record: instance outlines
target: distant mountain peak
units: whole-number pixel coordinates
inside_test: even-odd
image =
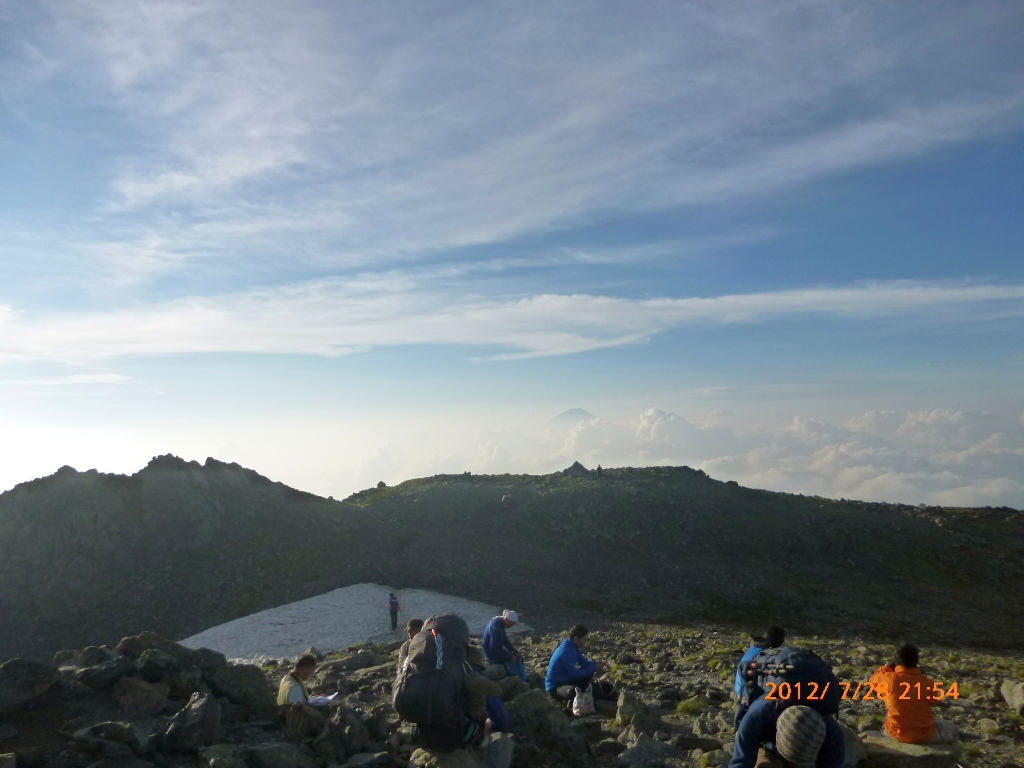
[[[562,425],[575,424],[581,421],[587,421],[596,418],[592,413],[582,408],[572,408],[563,412],[549,421],[548,423],[552,425]]]

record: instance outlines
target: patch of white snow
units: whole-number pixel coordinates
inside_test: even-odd
[[[387,642],[404,638],[404,622],[413,617],[425,619],[434,614],[454,612],[466,619],[472,634],[481,634],[488,621],[502,611],[496,607],[466,599],[425,590],[393,590],[388,587],[370,583],[353,585],[310,598],[259,612],[208,629],[179,642],[190,648],[206,647],[224,653],[228,658],[261,662],[269,658],[294,657],[312,645],[325,652],[350,646],[358,642],[371,641]],[[397,631],[391,632],[389,615],[385,605],[390,591],[394,591],[402,606]],[[530,627],[519,621],[509,632],[529,631]]]

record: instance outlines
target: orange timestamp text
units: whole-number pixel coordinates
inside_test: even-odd
[[[831,682],[820,685],[814,682],[804,683],[797,682],[792,684],[785,682],[779,683],[767,682],[765,700],[800,701],[823,701],[828,694]],[[959,699],[958,682],[953,682],[947,689],[942,682],[936,682],[931,686],[901,682],[898,687],[897,698],[903,700],[928,700],[935,701],[945,698]],[[858,683],[840,682],[839,686],[842,690],[841,700],[863,701],[884,700],[890,693],[889,687],[868,682]]]

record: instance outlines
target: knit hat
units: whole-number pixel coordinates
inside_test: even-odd
[[[818,753],[826,737],[826,724],[819,713],[807,706],[798,705],[786,708],[777,719],[775,746],[780,755],[798,768],[814,768]]]
[[[505,609],[502,614],[503,618],[514,623],[519,621],[518,617],[517,612],[513,610]]]

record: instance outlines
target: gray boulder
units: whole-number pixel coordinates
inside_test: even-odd
[[[249,664],[230,664],[205,676],[206,681],[213,692],[228,699],[234,703],[256,709],[271,709],[276,706],[274,693],[260,668]]]
[[[862,734],[862,742],[870,765],[874,768],[953,768],[956,764],[959,753],[959,745],[904,744],[880,732],[872,731]]]
[[[138,717],[156,714],[165,710],[169,703],[168,697],[169,686],[163,683],[149,683],[138,677],[123,677],[115,684],[113,692],[121,707],[130,717]]]
[[[273,742],[246,747],[238,751],[248,768],[319,768],[317,761],[306,751],[295,745],[285,742]]]
[[[165,750],[182,753],[196,752],[201,748],[216,743],[220,736],[220,708],[217,701],[211,694],[199,693],[193,695],[187,705],[173,716],[161,739],[161,744]]]
[[[395,765],[391,754],[387,752],[381,752],[371,753],[368,752],[356,754],[351,757],[343,764],[343,768],[390,768]]]
[[[86,768],[155,768],[153,764],[139,758],[104,758],[91,764]]]
[[[139,734],[130,723],[107,721],[83,728],[75,732],[73,738],[75,748],[79,751],[102,758],[130,758],[145,752],[149,741]]]
[[[202,671],[197,667],[187,667],[173,671],[162,679],[169,687],[169,697],[176,700],[188,700],[194,692],[209,692],[209,690],[202,682]]]
[[[53,665],[22,659],[11,659],[0,666],[0,711],[9,710],[35,698],[46,692],[60,677],[59,670]]]
[[[494,734],[480,748],[471,750],[459,750],[445,754],[423,749],[414,750],[410,758],[410,763],[417,768],[509,768],[512,762],[515,744],[511,736],[504,734]]]
[[[94,689],[102,691],[112,688],[117,681],[123,677],[135,674],[135,668],[131,660],[122,656],[102,663],[80,669],[75,675],[76,681]]]
[[[1000,692],[1004,701],[1012,712],[1018,715],[1024,715],[1024,682],[1020,682],[1010,679],[1005,679],[1000,686]]]
[[[147,682],[160,682],[171,673],[181,669],[181,662],[175,656],[160,648],[149,648],[142,652],[137,662],[139,673]]]
[[[619,765],[634,767],[659,762],[669,756],[673,750],[667,745],[656,740],[642,733],[636,741],[619,755],[618,759]]]

